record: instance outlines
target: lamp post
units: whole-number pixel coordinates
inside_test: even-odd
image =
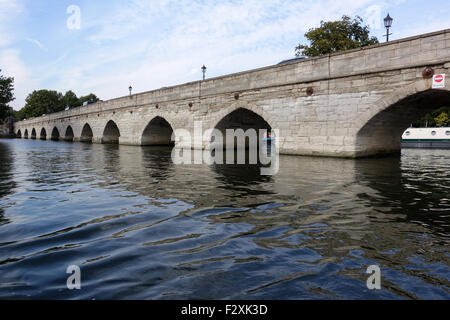
[[[205,65],[203,65],[202,69],[201,67],[203,74],[203,80],[205,80],[205,76],[206,72],[207,69]]]
[[[132,86],[129,87],[130,96],[131,98],[132,90]]]
[[[392,26],[393,19],[390,17],[389,12],[386,18],[384,18],[384,24],[387,31],[386,35],[385,35],[387,39],[386,42],[389,42],[389,36],[393,34],[388,32],[390,31],[389,30]]]

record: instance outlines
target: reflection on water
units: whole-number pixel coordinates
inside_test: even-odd
[[[0,199],[12,192],[15,187],[15,183],[11,171],[13,164],[13,159],[10,155],[11,151],[8,145],[0,143]],[[0,226],[4,224],[9,223],[9,221],[5,216],[3,206],[0,206]]]
[[[450,174],[449,150],[405,150],[401,158],[352,160],[281,156],[278,176],[260,176],[260,167],[249,165],[174,165],[171,160],[171,150],[166,148],[116,146],[42,141],[2,140],[0,144],[0,298],[107,299],[352,299],[414,298],[449,299],[449,255]],[[76,264],[82,268],[82,291],[66,290],[66,267]],[[371,291],[366,288],[367,267],[374,264],[382,266],[382,291]]]

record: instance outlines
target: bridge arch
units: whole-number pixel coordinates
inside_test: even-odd
[[[64,137],[64,140],[69,142],[73,142],[74,138],[74,135],[73,128],[69,125],[66,129]]]
[[[241,107],[233,110],[224,116],[215,124],[214,129],[217,129],[222,132],[224,147],[226,144],[226,129],[233,129],[235,130],[240,129],[246,131],[250,129],[255,129],[259,136],[259,130],[272,130],[272,127],[269,123],[264,117],[264,116],[250,109]],[[247,138],[246,146],[248,147],[248,140]]]
[[[28,129],[25,129],[24,135],[24,139],[28,139],[29,136]]]
[[[141,146],[167,145],[172,145],[174,144],[172,140],[173,128],[167,120],[163,117],[157,116],[150,121],[147,125],[142,134],[141,139]]]
[[[20,129],[19,129],[16,134],[17,139],[18,138],[22,138],[22,133]]]
[[[224,109],[219,112],[217,112],[215,117],[213,121],[213,128],[217,128],[219,125],[219,123],[232,114],[239,114],[235,112],[238,112],[244,113],[253,117],[258,117],[262,119],[272,128],[276,128],[275,123],[272,118],[270,114],[266,112],[261,108],[250,106],[241,106],[233,105]]]
[[[116,123],[112,120],[110,120],[106,125],[104,130],[103,132],[102,143],[105,144],[117,144],[119,143],[120,135],[120,131]]]
[[[54,127],[51,134],[51,140],[55,141],[59,141],[60,137],[60,135],[59,130],[55,127]]]
[[[37,133],[35,128],[33,128],[31,134],[31,139],[35,140],[37,137]]]
[[[80,139],[81,142],[92,143],[93,136],[93,132],[91,127],[87,122],[83,127],[81,134]]]
[[[396,91],[389,95],[381,99],[372,106],[367,113],[362,115],[359,128],[355,139],[356,157],[384,154],[399,153],[401,149],[402,135],[405,130],[414,122],[429,112],[443,106],[446,106],[450,100],[450,90],[442,90],[421,88],[414,84]]]
[[[46,140],[47,138],[47,133],[45,128],[42,128],[40,132],[40,140]]]

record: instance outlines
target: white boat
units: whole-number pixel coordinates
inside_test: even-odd
[[[450,127],[440,127],[438,128],[409,128],[403,133],[402,138],[402,148],[450,148]]]

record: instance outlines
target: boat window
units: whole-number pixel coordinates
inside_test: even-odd
[[[410,131],[406,131],[407,132],[405,133],[408,137],[410,135]]]
[[[436,131],[432,131],[431,133],[434,137],[436,135]]]
[[[446,131],[446,135],[450,135],[450,131]]]

